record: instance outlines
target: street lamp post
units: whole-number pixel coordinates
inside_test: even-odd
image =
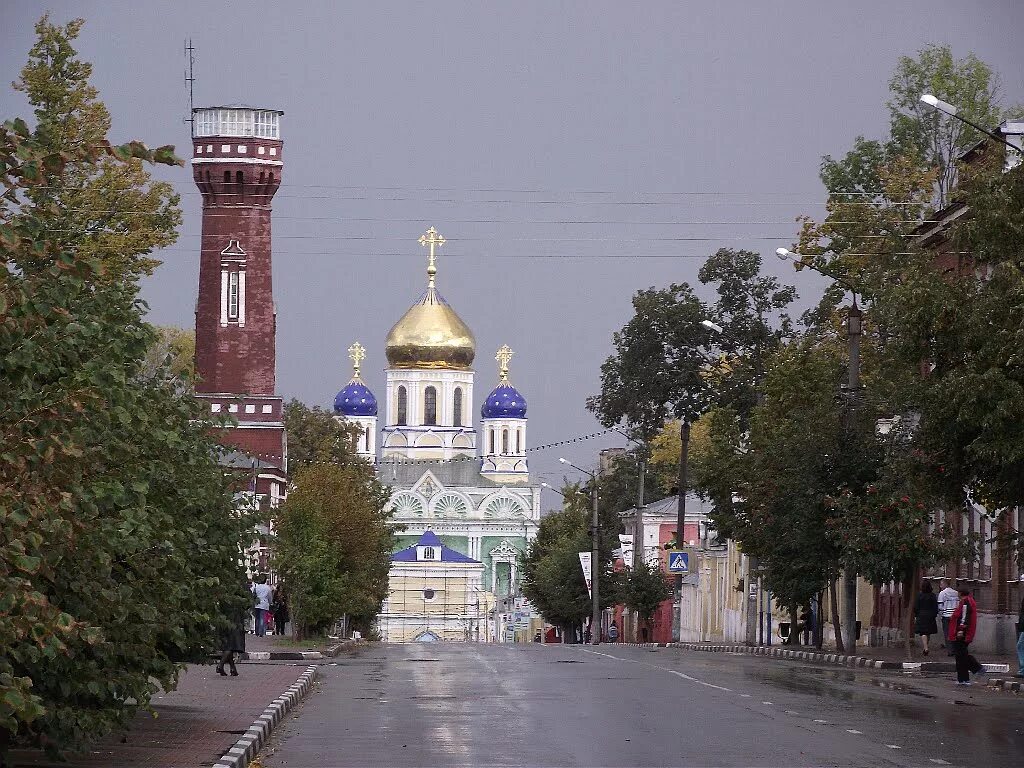
[[[598,576],[600,571],[599,558],[599,521],[598,498],[598,478],[596,474],[583,469],[560,457],[559,462],[565,464],[590,477],[592,481],[592,528],[591,579],[592,614],[591,621],[591,644],[596,645],[600,644],[600,612],[599,583]]]
[[[851,430],[855,427],[853,415],[856,403],[857,392],[860,386],[860,339],[862,332],[862,312],[857,303],[857,289],[850,283],[816,266],[800,254],[792,252],[785,248],[777,248],[776,253],[781,260],[791,260],[829,278],[852,294],[853,301],[847,312],[847,329],[849,361],[847,390],[850,399],[847,414],[847,429]],[[856,646],[857,587],[856,574],[847,569],[844,579],[842,622],[842,637],[845,652],[853,652]]]
[[[998,134],[960,115],[957,108],[931,94],[921,94],[920,101],[936,110],[953,118],[977,130],[996,142],[1001,143],[1018,153],[1024,152],[1021,146],[1017,146]]]

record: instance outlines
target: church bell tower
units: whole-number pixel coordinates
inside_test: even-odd
[[[276,316],[272,287],[271,250],[271,202],[281,182],[283,165],[279,110],[240,107],[212,107],[193,110],[193,178],[202,195],[202,233],[198,298],[196,306],[196,390],[198,398],[209,403],[211,414],[226,413],[239,422],[223,440],[247,454],[284,472],[286,468],[286,445],[282,420],[282,399],[276,393]]]

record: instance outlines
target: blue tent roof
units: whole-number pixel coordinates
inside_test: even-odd
[[[444,545],[433,531],[427,530],[422,535],[416,544],[394,553],[390,559],[394,562],[417,562],[417,548],[421,546],[439,547],[441,551],[441,562],[479,563],[480,562]],[[438,562],[436,561],[419,561],[423,562]]]

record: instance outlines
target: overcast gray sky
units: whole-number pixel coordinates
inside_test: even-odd
[[[1013,0],[889,2],[548,2],[478,3],[122,1],[7,2],[0,7],[0,82],[14,80],[33,41],[33,23],[47,7],[60,22],[79,15],[87,20],[78,48],[95,66],[94,81],[114,118],[113,138],[176,144],[182,157],[190,154],[182,46],[190,36],[196,48],[196,105],[242,102],[284,110],[285,179],[274,205],[274,274],[278,319],[278,381],[280,394],[327,406],[351,373],[345,350],[355,339],[367,346],[366,381],[382,398],[385,333],[424,288],[425,257],[415,240],[431,223],[449,239],[439,264],[438,287],[477,335],[477,407],[497,379],[493,353],[503,342],[513,346],[512,379],[529,401],[531,446],[599,430],[583,399],[597,390],[600,364],[610,351],[611,334],[629,319],[634,290],[695,279],[703,258],[719,247],[746,247],[766,254],[766,267],[798,285],[802,307],[814,301],[822,287],[811,275],[796,275],[772,257],[775,248],[793,242],[796,215],[821,213],[820,155],[844,153],[856,135],[878,136],[886,126],[887,81],[898,57],[931,42],[950,43],[958,57],[972,51],[1002,74],[1006,103],[1024,102],[1024,4]],[[186,218],[178,244],[160,254],[165,263],[143,289],[154,322],[192,327],[199,259],[200,201],[186,168],[161,173],[180,189]],[[593,467],[598,449],[619,442],[608,438],[532,454],[531,467],[557,483],[559,453]],[[29,115],[23,96],[0,88],[0,116]]]

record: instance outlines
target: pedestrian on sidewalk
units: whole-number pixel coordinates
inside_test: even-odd
[[[915,602],[914,608],[915,624],[915,633],[921,637],[923,655],[927,656],[929,652],[929,640],[931,635],[938,633],[936,618],[939,612],[938,601],[930,581],[924,580],[921,586],[921,590]]]
[[[223,633],[221,646],[222,654],[216,668],[217,673],[222,676],[226,676],[224,665],[229,665],[231,676],[239,676],[235,663],[235,653],[245,653],[245,621],[249,611],[240,605],[235,605],[227,613],[231,623],[228,629]],[[251,594],[248,589],[246,594]]]
[[[607,633],[608,641],[612,643],[617,642],[618,638],[618,629],[616,624],[613,621],[609,626]]]
[[[952,656],[951,643],[948,641],[950,621],[954,614],[959,601],[959,595],[956,589],[954,589],[950,581],[943,578],[940,582],[941,590],[938,595],[938,601],[942,626],[942,646],[947,648],[947,656]]]
[[[278,589],[275,591],[274,600],[271,607],[271,612],[274,618],[274,633],[277,635],[285,635],[285,625],[290,619],[287,602],[287,595],[284,587],[279,584]]]
[[[1018,659],[1018,668],[1017,677],[1024,677],[1024,593],[1022,596],[1016,628],[1017,632],[1017,643],[1016,647]],[[1024,576],[1021,576],[1022,587],[1024,587]]]
[[[958,685],[971,685],[970,673],[979,673],[983,671],[983,667],[969,652],[969,645],[974,639],[977,623],[977,611],[976,604],[967,586],[959,586],[960,599],[950,627],[949,634],[947,639],[951,642],[955,659]]]
[[[270,608],[273,592],[272,588],[267,584],[267,575],[259,575],[253,588],[253,593],[256,600],[256,606],[254,610],[255,616],[255,635],[263,638],[266,634],[266,621]]]

